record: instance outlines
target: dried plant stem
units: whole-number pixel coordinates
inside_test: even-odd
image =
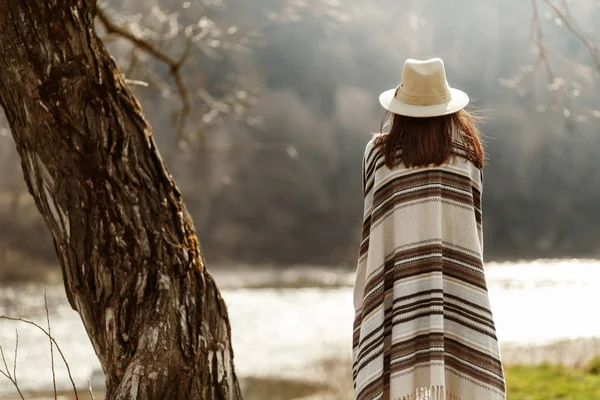
[[[0,345],[0,354],[5,367],[6,368],[6,372],[0,369],[0,373],[8,379],[13,384],[20,396],[22,400],[26,399],[21,391],[17,381],[16,372],[16,361],[18,345],[18,333],[17,331],[16,340],[15,355],[15,359],[13,365],[13,373],[11,374],[9,367],[8,369],[8,364],[5,357],[2,347]]]
[[[16,374],[17,366],[18,351],[19,341],[18,331],[15,327],[16,340],[15,349],[15,353],[13,363],[13,374],[15,382],[16,384],[17,380],[17,372]]]
[[[531,0],[532,8],[533,12],[532,21],[533,32],[532,32],[534,44],[537,46],[538,52],[536,63],[542,62],[546,72],[549,88],[556,83],[556,76],[553,71],[549,61],[548,52],[544,43],[543,37],[544,37],[541,26],[539,11],[537,0]],[[559,97],[555,91],[551,91],[551,98],[550,107],[559,107]]]
[[[543,0],[553,11],[556,16],[561,20],[564,25],[586,48],[598,72],[600,72],[600,57],[598,53],[596,45],[591,41],[578,29],[575,26],[567,16],[568,14],[568,7],[567,3],[563,3],[566,9],[563,13],[551,0]]]
[[[88,379],[88,392],[90,396],[91,400],[95,400],[95,398],[93,394],[91,382],[91,379]]]
[[[66,367],[68,373],[69,379],[72,385],[73,391],[75,396],[75,400],[79,400],[77,389],[71,373],[70,367],[60,347],[54,338],[50,334],[48,331],[33,321],[27,320],[23,318],[19,318],[9,317],[4,315],[0,315],[0,320],[6,320],[10,321],[21,322],[35,327],[42,332],[48,337],[59,353]],[[0,372],[8,378],[14,383],[10,373],[6,374],[0,370]],[[22,395],[20,396],[24,399]],[[1,353],[1,346],[0,351]]]
[[[131,42],[135,47],[149,54],[169,67],[169,73],[174,80],[183,104],[183,108],[177,116],[177,134],[181,137],[185,128],[185,120],[192,110],[192,103],[190,94],[184,82],[181,72],[182,67],[189,57],[192,47],[192,42],[190,38],[187,39],[185,48],[181,56],[177,59],[173,58],[151,42],[143,39],[125,27],[119,26],[110,19],[103,8],[97,8],[97,15],[98,19],[105,29],[108,34],[118,36]],[[135,66],[137,60],[133,59],[130,67]]]
[[[57,400],[57,396],[56,379],[54,361],[54,355],[52,339],[51,332],[51,327],[50,323],[48,306],[46,289],[44,292],[45,309],[48,329],[48,333],[50,344],[51,362],[51,366],[53,381],[54,398]]]

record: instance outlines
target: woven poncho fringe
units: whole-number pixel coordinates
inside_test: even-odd
[[[364,224],[354,291],[355,318],[353,340],[353,375],[355,400],[506,400],[505,379],[488,294],[482,259],[483,248],[481,203],[482,175],[480,170],[462,157],[457,157],[447,165],[425,168],[407,168],[402,165],[391,171],[385,166],[382,155],[371,141],[366,147],[363,164]]]

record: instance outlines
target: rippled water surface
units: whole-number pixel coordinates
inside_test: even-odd
[[[236,368],[239,375],[306,375],[318,361],[329,356],[349,357],[353,315],[352,292],[353,273],[345,271],[327,272],[307,267],[282,272],[264,269],[251,271],[243,270],[213,271],[228,307],[232,326]],[[600,319],[592,318],[588,308],[600,301],[600,261],[569,260],[565,261],[540,261],[524,263],[489,264],[487,268],[488,285],[499,338],[502,343],[545,343],[560,339],[588,336],[600,336]],[[46,287],[53,335],[63,349],[77,383],[86,387],[88,378],[100,367],[78,315],[69,308],[62,286]],[[14,355],[15,327],[19,329],[18,378],[22,388],[46,390],[52,387],[49,347],[47,338],[27,325],[0,320],[0,342],[11,368]],[[44,287],[39,284],[0,288],[0,314],[30,318],[45,325],[44,302]],[[64,369],[57,359],[57,379],[59,387],[68,388],[68,381]],[[0,379],[0,393],[12,390],[8,381]]]

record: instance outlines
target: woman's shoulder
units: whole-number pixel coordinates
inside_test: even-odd
[[[453,174],[457,175],[461,175],[470,180],[473,186],[481,186],[483,177],[483,173],[482,169],[476,166],[472,161],[465,157],[460,155],[455,155],[445,164],[444,164],[442,168]]]
[[[478,167],[470,160],[465,152],[461,152],[458,148],[455,148],[450,157],[446,162],[440,165],[434,165],[415,167],[406,167],[402,162],[392,169],[388,169],[385,164],[379,162],[383,157],[379,144],[386,134],[378,133],[372,133],[372,136],[365,146],[363,163],[366,169],[372,174],[376,170],[387,171],[386,174],[398,174],[399,179],[405,175],[409,176],[413,173],[438,170],[444,170],[469,177],[473,180],[478,181],[482,181],[482,170]]]
[[[385,134],[377,133],[371,133],[371,138],[367,143],[365,147],[364,154],[364,158],[366,162],[373,158],[375,154],[379,151],[378,144],[378,139]]]

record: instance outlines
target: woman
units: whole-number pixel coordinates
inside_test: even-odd
[[[388,133],[377,135],[367,144],[363,160],[364,224],[354,291],[355,317],[353,343],[353,376],[356,400],[497,400],[506,398],[505,381],[483,267],[483,247],[481,203],[482,174],[485,158],[479,135],[472,118],[464,109],[470,101],[466,93],[448,86],[442,59],[424,61],[408,60],[405,64],[400,85],[380,95],[381,105],[392,113],[391,126]]]

